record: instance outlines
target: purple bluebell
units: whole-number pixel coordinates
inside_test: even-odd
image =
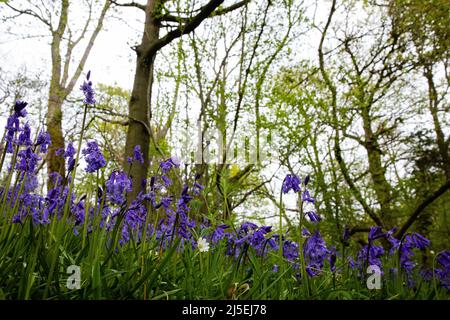
[[[85,97],[84,101],[83,102],[87,105],[94,105],[96,102],[94,96],[95,94],[92,85],[92,81],[89,80],[90,76],[90,71],[88,72],[89,78],[87,78],[87,81],[84,81],[80,88],[80,89],[83,93]]]
[[[47,153],[48,149],[48,146],[51,145],[51,138],[49,133],[41,131],[38,136],[36,141],[35,146],[40,146],[40,152],[45,153]]]
[[[19,151],[17,155],[18,155],[18,158],[16,164],[16,169],[20,171],[31,173],[34,173],[37,167],[37,162],[42,159],[38,156],[38,155],[34,153],[31,147]]]
[[[310,237],[311,235],[310,231],[306,228],[302,228],[301,236],[302,235],[304,237]]]
[[[382,256],[385,252],[383,248],[372,243],[369,243],[369,245],[366,245],[361,248],[357,255],[357,261],[361,272],[365,272],[365,270],[364,269],[370,265],[374,265],[380,267],[378,268],[382,269],[382,263],[381,258]]]
[[[412,259],[414,255],[413,249],[417,249],[424,250],[430,244],[429,240],[417,233],[413,233],[405,235],[399,246],[399,255],[400,265],[403,271],[405,271],[409,280],[413,270],[417,264]]]
[[[372,242],[378,239],[382,238],[386,236],[387,235],[383,233],[381,227],[377,226],[373,227],[371,227],[369,233],[368,238],[369,242]]]
[[[394,233],[396,232],[397,228],[393,228],[386,233],[386,238],[389,242],[391,246],[390,250],[390,254],[393,255],[395,252],[400,246],[400,240],[394,237]]]
[[[163,174],[167,174],[172,168],[176,168],[180,166],[180,161],[175,157],[170,157],[170,158],[160,163],[160,167],[163,173]]]
[[[166,175],[162,175],[161,178],[163,181],[166,187],[167,185],[167,187],[170,186],[172,184],[172,180],[168,177]]]
[[[429,240],[418,233],[413,233],[406,236],[406,241],[416,248],[420,249],[421,250],[425,250],[430,244],[430,240]]]
[[[181,195],[177,204],[177,210],[179,211],[186,212],[190,210],[189,206],[188,208],[188,204],[193,198],[188,192],[188,187],[186,184],[183,188]]]
[[[304,180],[304,186],[306,187],[308,184],[310,180],[310,176],[308,175],[307,175]]]
[[[108,179],[105,183],[106,186],[107,196],[110,202],[114,204],[121,205],[126,201],[126,193],[131,192],[132,190],[132,181],[125,172],[121,171],[112,171]]]
[[[17,100],[14,107],[14,111],[12,115],[8,117],[6,127],[5,140],[7,143],[6,153],[13,153],[13,144],[17,143],[16,138],[16,133],[20,131],[20,122],[19,117],[25,117],[27,113],[25,109],[27,103],[20,100]]]
[[[331,246],[329,252],[329,259],[330,269],[333,273],[334,272],[336,271],[336,267],[337,253],[336,248],[335,246]]]
[[[14,115],[19,118],[20,117],[26,117],[27,113],[27,112],[25,109],[25,107],[29,104],[26,102],[21,100],[17,100],[15,103],[14,108]]]
[[[141,150],[141,146],[139,145],[137,145],[134,147],[133,160],[138,162],[142,164],[144,163],[144,156]]]
[[[304,202],[308,202],[313,204],[315,203],[315,199],[311,197],[309,190],[306,189],[302,194],[302,201]]]
[[[314,234],[306,240],[303,246],[303,250],[306,266],[306,270],[309,276],[313,277],[319,275],[322,271],[325,260],[329,254],[329,250],[327,249],[326,244],[320,234],[319,230],[315,230]]]
[[[287,240],[283,242],[283,250],[282,254],[284,258],[288,261],[293,263],[299,256],[299,247],[297,243],[293,241]]]
[[[192,189],[193,189],[194,196],[195,195],[199,195],[202,190],[204,190],[204,186],[200,184],[196,181],[195,181]]]
[[[66,149],[64,153],[64,157],[66,158],[70,158],[75,156],[76,152],[76,150],[73,145],[73,142],[69,142],[69,144],[68,144]]]
[[[321,221],[321,217],[314,211],[309,211],[304,214],[307,215],[312,223],[316,223],[320,221]]]
[[[351,232],[350,228],[346,227],[345,226],[343,234],[342,239],[344,243],[348,244],[348,240],[349,240],[351,236]]]
[[[348,256],[347,259],[348,265],[350,269],[355,269],[356,265],[356,264],[352,256]]]
[[[217,226],[211,236],[211,241],[212,243],[216,243],[221,240],[225,237],[225,230],[230,227],[226,224],[221,224]]]
[[[94,141],[90,141],[85,149],[82,150],[82,152],[88,165],[86,168],[86,172],[91,173],[96,171],[106,166],[106,162],[99,148],[98,144]]]
[[[439,253],[436,259],[438,264],[439,264],[439,268],[436,268],[435,271],[436,274],[441,286],[447,289],[450,294],[450,251],[446,251],[444,252]]]
[[[27,146],[27,147],[32,145],[31,136],[31,129],[28,122],[24,124],[22,130],[21,128],[20,133],[18,139],[18,144],[22,146]]]
[[[167,197],[162,197],[161,200],[161,205],[167,210],[170,206],[173,200],[173,197],[171,196],[165,196]]]
[[[287,174],[283,182],[282,187],[282,191],[285,195],[286,194],[291,190],[292,190],[296,193],[300,191],[301,190],[300,186],[301,182],[298,176],[294,174]]]

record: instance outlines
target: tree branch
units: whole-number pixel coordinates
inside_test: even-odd
[[[408,229],[416,220],[425,208],[431,204],[448,190],[450,189],[450,180],[444,183],[441,187],[429,196],[423,200],[411,214],[407,221],[398,232],[397,231],[396,237],[400,239],[406,232]]]
[[[127,3],[121,4],[116,2],[118,1],[113,0],[109,0],[110,3],[116,5],[116,6],[125,7],[134,7],[140,9],[144,11],[146,10],[146,5],[143,5],[134,1],[129,2],[131,3]]]
[[[24,14],[29,15],[35,18],[36,18],[42,22],[47,26],[48,26],[51,31],[53,31],[51,23],[47,20],[42,17],[32,10],[31,9],[21,10],[16,8],[12,6],[7,2],[4,4],[9,7],[11,9],[16,12],[20,15]]]
[[[223,0],[212,0],[201,8],[199,13],[186,23],[171,31],[157,41],[144,52],[144,55],[147,61],[151,61],[156,52],[173,41],[173,40],[191,32],[195,30],[202,22],[204,20],[210,16],[214,11],[218,7],[225,1]]]
[[[227,7],[221,9],[219,8],[213,12],[208,16],[210,17],[214,17],[224,15],[235,10],[240,8],[248,4],[252,0],[243,0]],[[161,21],[170,22],[180,22],[185,23],[189,22],[191,18],[187,17],[177,16],[169,14],[164,14],[160,19]]]
[[[106,0],[102,10],[99,19],[98,17],[97,25],[90,38],[86,48],[74,74],[73,75],[66,89],[66,92],[71,92],[77,81],[83,69],[94,43],[97,36],[100,32],[103,26],[103,22],[106,15],[106,13],[110,6],[110,2]]]

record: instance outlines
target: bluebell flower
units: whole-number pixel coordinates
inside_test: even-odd
[[[304,202],[308,202],[313,204],[315,203],[315,199],[311,197],[310,192],[309,194],[309,190],[306,189],[302,194],[302,201]]]
[[[282,253],[283,257],[288,261],[293,263],[299,256],[299,250],[298,252],[299,247],[297,243],[293,241],[287,240],[283,243]]]
[[[64,153],[64,157],[67,158],[73,158],[75,156],[76,152],[76,150],[73,145],[73,142],[69,142],[66,149]]]
[[[51,138],[49,133],[41,131],[38,136],[36,141],[35,146],[40,146],[40,152],[45,153],[47,153],[48,149],[48,146],[51,145]]]
[[[348,256],[347,258],[348,264],[350,268],[351,269],[355,269],[356,265],[354,260],[352,256]]]
[[[195,180],[193,187],[193,191],[194,195],[199,195],[202,190],[204,190],[204,186],[200,184],[196,181]]]
[[[369,233],[368,238],[369,242],[372,242],[378,239],[385,237],[387,235],[382,232],[381,227],[377,226],[373,227],[371,227]]]
[[[28,123],[28,122],[24,124],[23,128],[22,128],[18,138],[18,144],[24,146],[30,146],[32,145],[31,136],[31,129]]]
[[[179,211],[186,212],[190,210],[189,206],[188,208],[188,204],[193,198],[188,192],[188,187],[189,186],[185,185],[182,191],[181,196],[177,204],[177,210]]]
[[[256,230],[258,227],[255,223],[247,221],[243,223],[242,223],[240,228],[239,231],[240,235],[243,230],[246,234],[247,233],[251,230]]]
[[[319,230],[315,230],[314,235],[308,238],[305,242],[303,246],[303,250],[306,266],[306,270],[309,276],[313,277],[319,275],[322,271],[325,260],[329,254],[329,250],[327,249],[326,244],[320,234]]]
[[[27,112],[25,109],[25,108],[28,104],[28,103],[21,100],[17,100],[15,103],[14,108],[14,116],[18,118],[21,117],[26,117],[27,113]]]
[[[88,142],[88,144],[86,148],[82,150],[82,152],[88,165],[86,169],[86,172],[91,173],[96,171],[106,166],[106,162],[103,156],[103,155],[99,149],[98,144],[94,141],[90,141],[92,142]]]
[[[335,266],[337,258],[336,246],[331,246],[329,252],[329,259],[330,269],[332,272],[336,271],[336,266]]]
[[[80,88],[85,96],[84,103],[88,105],[94,105],[96,102],[94,96],[95,93],[94,92],[92,85],[92,81],[89,80],[90,76],[90,70],[88,73],[87,81],[84,81]]]
[[[287,174],[283,182],[282,187],[282,191],[285,195],[286,194],[291,190],[292,190],[296,193],[300,191],[301,190],[300,186],[301,182],[298,176],[294,174]]]
[[[172,183],[171,179],[164,175],[162,175],[161,178],[166,186],[170,186]]]
[[[112,171],[107,181],[105,182],[107,194],[109,201],[114,204],[121,205],[126,201],[126,193],[131,192],[132,190],[132,181],[125,172],[121,171]]]
[[[301,235],[304,237],[310,237],[311,235],[310,231],[306,228],[304,228],[306,227],[302,228]]]
[[[221,224],[217,226],[213,233],[212,232],[211,241],[212,243],[216,243],[221,240],[225,237],[225,230],[230,227],[226,224]]]
[[[321,221],[321,217],[315,212],[313,211],[309,211],[304,214],[307,215],[312,223],[316,223],[320,221]]]
[[[310,180],[310,176],[308,175],[307,175],[304,180],[304,186],[306,187],[308,184]]]
[[[38,156],[38,155],[34,153],[31,147],[29,147],[24,150],[19,151],[17,155],[18,155],[18,158],[16,164],[16,169],[20,171],[31,173],[34,173],[37,167],[37,162],[42,159]]]
[[[170,158],[160,163],[160,167],[162,170],[163,174],[167,174],[172,168],[176,168],[180,166],[180,162],[178,158],[174,157],[170,157]]]
[[[425,250],[430,244],[430,240],[429,240],[418,233],[413,233],[406,236],[406,241],[416,248],[420,249],[421,250]]]
[[[140,145],[136,145],[134,148],[134,151],[133,160],[138,162],[142,164],[144,163],[144,156],[141,150],[141,149]]]
[[[15,139],[16,133],[20,131],[20,122],[19,117],[25,117],[27,113],[25,109],[27,103],[19,100],[15,102],[14,111],[12,115],[8,117],[6,127],[5,140],[7,143],[6,153],[13,153],[13,144],[18,142]]]
[[[417,249],[424,250],[430,244],[429,240],[417,233],[413,233],[411,234],[407,234],[401,242],[399,246],[399,251],[400,265],[402,269],[406,272],[408,279],[409,279],[416,264],[412,259],[414,255],[413,249]]]
[[[351,234],[350,228],[346,227],[345,226],[342,238],[344,242],[344,243],[348,243],[349,238],[350,240]]]
[[[381,270],[382,268],[381,256],[385,253],[383,247],[375,245],[371,243],[371,244],[363,246],[361,250],[358,252],[357,257],[358,265],[362,273],[366,271],[363,269],[370,265],[374,265],[379,267]]]
[[[390,245],[391,243],[390,254],[393,255],[400,245],[400,241],[396,238],[393,236],[397,229],[398,228],[394,228],[392,229],[386,233],[386,239],[389,241]]]
[[[173,201],[173,197],[172,196],[168,196],[166,197],[162,197],[161,200],[161,205],[166,209],[168,209],[169,208],[172,201]]]

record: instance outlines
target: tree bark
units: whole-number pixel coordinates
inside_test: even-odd
[[[65,175],[65,165],[64,158],[56,156],[56,151],[61,148],[64,148],[64,139],[62,131],[62,106],[64,99],[64,91],[61,87],[60,83],[61,79],[62,61],[60,52],[61,42],[62,38],[67,26],[69,6],[69,0],[61,0],[61,13],[58,25],[56,30],[52,30],[51,56],[52,66],[52,73],[50,83],[48,106],[48,110],[46,119],[47,129],[50,135],[52,142],[48,150],[48,189],[53,188],[53,179],[51,179],[51,173],[59,173],[63,178]]]
[[[369,110],[370,110],[369,106],[362,106],[362,111],[361,116],[362,116],[365,138],[364,146],[365,146],[368,158],[369,170],[372,180],[374,189],[381,209],[381,216],[387,226],[391,226],[393,222],[391,203],[391,194],[392,188],[385,176],[385,169],[382,164],[381,151],[377,136],[374,133],[372,129],[372,121]]]
[[[132,92],[129,107],[129,124],[126,139],[124,169],[131,174],[133,185],[133,190],[128,196],[130,201],[136,198],[140,191],[146,189],[142,182],[146,179],[149,166],[149,155],[150,137],[152,133],[150,125],[151,113],[151,104],[153,77],[153,66],[156,53],[149,56],[145,55],[149,48],[158,41],[160,28],[159,23],[154,17],[154,12],[159,3],[159,0],[148,0],[145,12],[146,16],[144,28],[141,43],[136,49],[137,58],[136,63],[136,69]],[[133,155],[133,150],[136,145],[140,145],[144,158],[144,164],[135,161],[131,164],[127,163],[127,158]]]

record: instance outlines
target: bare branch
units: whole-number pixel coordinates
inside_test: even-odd
[[[121,4],[114,0],[109,0],[110,3],[116,5],[116,6],[125,7],[134,7],[140,9],[144,11],[146,10],[146,5],[143,5],[133,1],[128,3]]]
[[[450,189],[450,180],[444,183],[440,188],[423,200],[411,214],[407,221],[397,233],[396,236],[397,238],[401,238],[406,232],[408,229],[416,220],[426,207],[427,207],[431,204],[448,190]]]
[[[47,26],[48,26],[51,31],[53,31],[51,23],[43,17],[38,14],[34,11],[30,9],[22,10],[16,8],[12,6],[7,2],[5,4],[11,9],[16,12],[20,15],[25,14],[33,17],[36,18],[42,22]]]
[[[74,74],[73,75],[67,87],[66,88],[66,92],[71,92],[73,89],[83,69],[92,48],[94,44],[96,38],[101,30],[103,26],[103,22],[107,12],[110,6],[110,1],[105,1],[102,11],[97,21],[97,25],[90,38],[86,48]]]
[[[212,0],[201,8],[199,13],[186,23],[171,31],[157,41],[149,48],[148,48],[144,54],[147,60],[147,61],[151,61],[158,50],[159,50],[170,43],[175,39],[180,37],[193,31],[202,23],[202,21],[209,17],[214,11],[218,7],[225,1],[223,0]]]
[[[212,13],[209,17],[214,17],[224,15],[228,13],[238,9],[248,4],[252,0],[243,0],[227,7],[221,9],[219,8],[213,12]],[[191,18],[188,17],[176,16],[170,14],[166,14],[160,18],[161,21],[172,22],[185,23],[189,22]]]

